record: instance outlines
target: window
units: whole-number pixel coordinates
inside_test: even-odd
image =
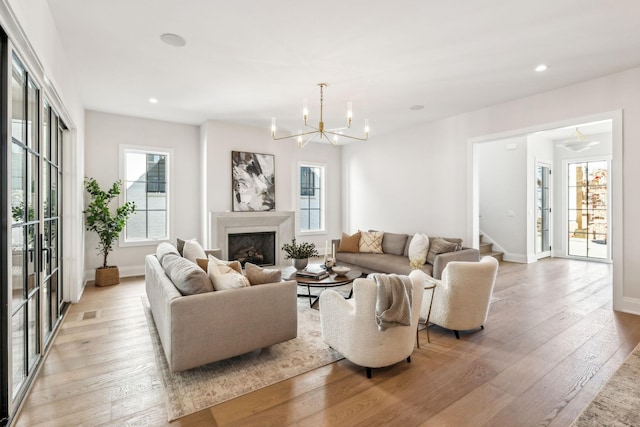
[[[121,151],[122,155],[124,175],[124,199],[128,202],[135,202],[136,211],[129,219],[123,234],[124,244],[128,243],[164,240],[169,238],[169,169],[170,151],[145,148],[122,147]]]
[[[299,216],[300,232],[315,232],[324,231],[325,226],[324,201],[324,178],[325,168],[323,165],[301,164],[299,167],[299,181],[300,185],[299,196]]]

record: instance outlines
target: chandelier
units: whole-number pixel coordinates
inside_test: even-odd
[[[572,151],[577,152],[583,151],[589,149],[591,146],[599,144],[599,141],[590,140],[582,133],[576,128],[573,134],[568,138],[560,144],[556,145],[559,147],[562,147]]]
[[[271,135],[273,140],[279,140],[291,138],[296,138],[298,147],[301,148],[318,137],[321,142],[325,138],[336,148],[341,137],[361,141],[367,141],[369,134],[369,126],[368,119],[364,119],[364,137],[357,137],[343,133],[344,130],[351,128],[353,115],[352,102],[347,102],[347,126],[341,128],[325,129],[323,118],[323,92],[328,83],[319,83],[320,91],[320,119],[317,127],[312,126],[307,123],[308,119],[308,112],[307,99],[303,99],[303,116],[304,126],[313,130],[305,131],[299,130],[296,134],[278,137],[276,135],[276,118],[272,117],[271,130]]]

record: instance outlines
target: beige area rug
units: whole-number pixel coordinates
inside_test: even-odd
[[[580,427],[595,426],[640,426],[640,345],[638,345],[631,354],[598,393],[577,419],[573,422],[572,426]]]
[[[322,341],[319,311],[309,308],[308,299],[298,298],[298,333],[297,338],[263,349],[175,374],[170,373],[164,353],[147,300],[143,297],[143,302],[154,349],[157,368],[165,390],[165,396],[169,422],[173,420],[301,374],[337,361],[343,358],[339,353],[330,348]]]

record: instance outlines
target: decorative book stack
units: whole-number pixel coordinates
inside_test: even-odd
[[[323,278],[329,277],[329,272],[323,269],[307,268],[306,269],[297,271],[296,274],[297,276],[318,280],[325,279]]]

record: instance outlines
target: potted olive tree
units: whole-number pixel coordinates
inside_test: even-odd
[[[293,237],[291,243],[285,243],[281,249],[286,253],[285,259],[292,259],[294,267],[299,270],[303,269],[308,265],[308,257],[319,256],[314,243],[309,243],[305,242],[301,243],[297,243],[295,237]]]
[[[97,249],[99,254],[103,257],[103,266],[95,269],[95,285],[100,286],[114,285],[119,283],[119,270],[117,266],[108,266],[107,258],[124,227],[128,218],[135,212],[135,202],[127,202],[120,206],[113,212],[109,206],[114,198],[120,194],[122,182],[117,180],[108,191],[102,190],[95,178],[85,178],[84,186],[89,195],[90,200],[85,211],[86,229],[95,232],[98,236],[99,241]]]

